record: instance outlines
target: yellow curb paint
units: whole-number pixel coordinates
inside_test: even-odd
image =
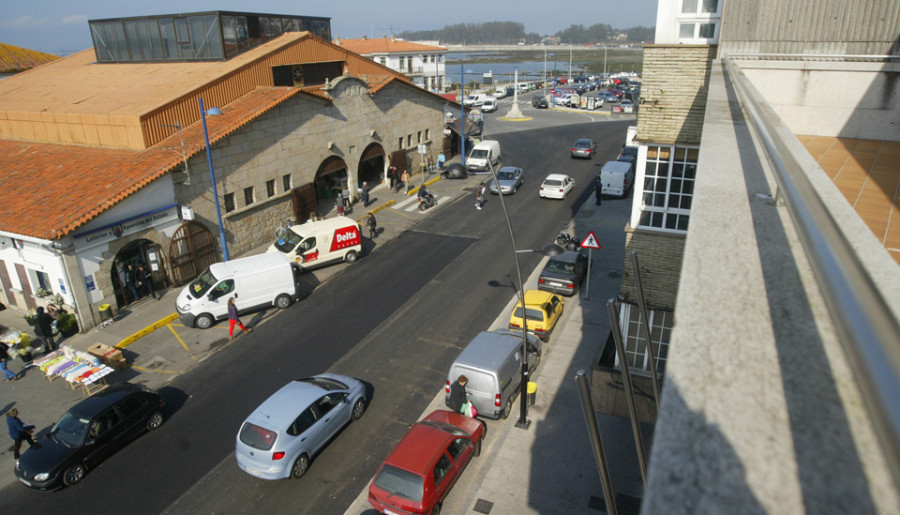
[[[178,318],[177,313],[173,313],[168,316],[133,334],[125,338],[115,345],[115,348],[122,349],[128,346],[143,337],[164,326]]]
[[[191,352],[189,348],[184,341],[180,337],[171,324],[167,324],[167,326],[175,337],[186,351],[190,354],[191,358],[196,361],[197,359]]]
[[[506,121],[510,121],[514,122],[519,121],[528,121],[533,119],[532,117],[518,118],[514,118],[498,117],[499,120]]]
[[[367,215],[369,211],[370,212],[375,213],[387,208],[397,203],[395,200],[391,200],[375,208],[367,210]],[[366,217],[362,217],[357,219],[357,223],[362,223],[365,218]]]

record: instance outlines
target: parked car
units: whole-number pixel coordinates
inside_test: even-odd
[[[406,434],[383,462],[369,487],[368,500],[373,507],[383,513],[438,513],[442,502],[473,456],[479,456],[486,426],[478,419],[446,410],[436,410],[428,415],[421,421],[412,425]]]
[[[547,98],[543,95],[534,95],[532,99],[532,106],[539,109],[542,108],[548,108],[548,103]]]
[[[564,307],[564,299],[557,294],[539,290],[526,290],[524,297],[526,307],[525,312],[527,319],[527,330],[536,335],[543,341],[547,341],[551,333],[559,319]],[[509,330],[521,329],[523,325],[522,301],[518,301],[510,317]]]
[[[451,179],[464,179],[468,176],[466,166],[459,162],[455,162],[446,166],[446,168],[441,174],[442,178]]]
[[[566,251],[559,255],[552,257],[548,260],[541,273],[538,282],[538,289],[568,296],[574,295],[585,277],[587,268],[587,259],[580,251]]]
[[[500,168],[497,172],[497,180],[498,181],[491,181],[489,188],[490,193],[498,194],[498,186],[497,182],[499,181],[499,191],[505,194],[513,194],[517,192],[518,187],[524,184],[524,171],[520,168],[507,166]]]
[[[14,473],[19,481],[29,488],[44,491],[54,490],[63,486],[72,486],[80,482],[89,471],[144,432],[158,429],[164,422],[164,399],[154,391],[144,389],[139,385],[127,383],[117,383],[85,399],[68,410],[45,436],[38,441],[39,446],[28,448],[16,462]]]
[[[618,107],[620,108],[622,112],[627,113],[633,113],[634,109],[634,104],[631,100],[623,99]]]
[[[327,373],[307,378],[295,380],[275,392],[250,414],[240,427],[236,439],[235,457],[239,467],[248,474],[264,479],[299,478],[305,474],[314,455],[322,449],[343,426],[360,418],[366,410],[365,387],[361,381],[342,375]]]
[[[596,144],[590,139],[577,139],[572,148],[571,155],[572,159],[577,157],[591,159],[596,151]]]
[[[567,194],[574,188],[574,180],[570,177],[564,174],[550,174],[545,179],[541,185],[538,195],[542,198],[564,199]]]
[[[608,91],[600,92],[597,96],[598,98],[602,98],[605,102],[610,103],[614,103],[618,102],[618,97],[612,93]]]

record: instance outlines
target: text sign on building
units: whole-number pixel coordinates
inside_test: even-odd
[[[178,215],[179,211],[178,206],[174,205],[167,208],[133,217],[89,232],[74,235],[73,238],[77,246],[81,247],[108,242],[123,236],[137,232],[167,221],[178,219]]]
[[[417,152],[420,154],[426,154],[427,152],[427,146],[424,144],[418,144],[417,147]]]
[[[585,238],[581,244],[581,247],[585,248],[594,249],[599,249],[601,248],[595,235],[592,230],[588,234]]]

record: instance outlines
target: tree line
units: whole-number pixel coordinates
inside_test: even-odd
[[[522,42],[529,45],[539,43],[546,37],[533,32],[527,33],[523,24],[518,22],[486,22],[484,23],[464,23],[449,25],[437,30],[403,31],[398,36],[407,40],[436,40],[444,44],[508,44],[513,45]],[[552,35],[559,38],[559,42],[577,45],[601,43],[615,41],[619,43],[649,43],[653,41],[655,28],[641,26],[624,29],[618,29],[606,24],[595,24],[588,27],[581,25],[573,25]],[[616,38],[623,33],[626,37],[625,42]]]

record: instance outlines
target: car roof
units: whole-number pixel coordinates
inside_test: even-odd
[[[328,392],[322,388],[304,380],[296,380],[287,384],[273,394],[255,409],[246,420],[254,423],[264,425],[270,428],[283,429],[293,422],[299,413]]]
[[[526,290],[524,296],[526,305],[541,305],[545,303],[552,297],[557,296],[550,292],[539,290],[533,290]],[[516,304],[519,306],[520,302]]]
[[[592,143],[592,139],[582,138],[575,141],[576,144],[583,143],[588,143],[588,144]]]
[[[142,386],[125,382],[114,384],[80,402],[68,410],[72,413],[83,417],[90,418],[100,411],[137,392],[142,391]]]
[[[447,431],[434,426],[430,422],[446,423],[457,427],[470,434],[474,434],[474,424],[481,424],[476,420],[457,413],[450,412],[445,410],[436,410],[428,415],[421,421],[412,425],[407,433],[387,458],[384,463],[424,476],[439,453],[448,445],[449,441],[458,437]]]
[[[555,174],[550,174],[544,179],[547,180],[562,180],[567,179],[570,177],[568,175],[562,174],[557,174],[553,173]]]
[[[561,254],[551,257],[550,260],[565,262],[575,263],[581,254],[581,253],[577,251],[566,251]]]

